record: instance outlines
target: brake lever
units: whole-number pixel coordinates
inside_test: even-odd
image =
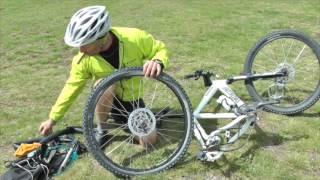
[[[203,70],[198,70],[196,71],[192,74],[185,75],[184,78],[185,79],[195,78],[195,80],[197,80],[202,76],[203,72]]]
[[[204,83],[205,86],[208,87],[212,85],[212,82],[210,78],[212,75],[216,75],[214,73],[207,71],[209,72],[205,72],[202,70],[198,70],[196,71],[192,74],[186,75],[185,74],[184,79],[196,78],[194,79],[197,80],[201,77],[203,77]]]

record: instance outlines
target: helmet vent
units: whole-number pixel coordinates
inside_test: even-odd
[[[79,28],[74,34],[74,37],[77,37],[78,33],[79,35],[80,30]]]
[[[91,34],[89,38],[91,38],[95,36],[96,32],[92,33],[94,34]]]
[[[88,22],[91,18],[92,17],[89,17],[87,18],[81,22],[81,25],[83,25]]]
[[[97,18],[92,24],[90,29],[93,29],[96,25],[98,21]]]

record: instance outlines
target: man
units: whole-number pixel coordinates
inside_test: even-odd
[[[40,134],[47,135],[52,132],[54,124],[58,122],[64,115],[73,102],[84,87],[87,79],[93,79],[96,85],[98,81],[112,73],[116,69],[120,69],[125,67],[138,66],[142,66],[146,77],[154,77],[159,75],[163,68],[168,66],[168,54],[164,44],[160,41],[156,40],[148,33],[139,29],[129,28],[111,27],[110,17],[104,6],[89,6],[78,11],[73,15],[67,28],[64,39],[67,45],[80,48],[80,52],[73,58],[70,76],[65,85],[50,113],[49,119],[41,123],[39,128]],[[112,98],[111,94],[115,90],[111,88],[104,93],[104,99],[108,99]],[[99,133],[104,133],[106,123],[97,124]],[[105,122],[108,117],[98,117],[100,122]],[[95,109],[105,109],[106,112],[112,109],[106,109],[102,105]],[[143,60],[147,61],[143,64]],[[126,104],[132,104],[130,102]]]

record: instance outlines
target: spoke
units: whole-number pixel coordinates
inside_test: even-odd
[[[298,72],[299,74],[303,74],[310,73],[310,71],[307,71],[300,68],[295,68],[295,72]],[[306,67],[301,67],[304,68]],[[298,73],[296,73],[296,74],[297,74]]]
[[[148,146],[146,146],[145,149],[145,155],[148,155]]]
[[[285,52],[283,44],[284,39],[283,39],[279,42],[281,42],[282,49],[284,61],[284,63],[286,63]]]
[[[173,111],[171,110],[166,113],[159,116],[157,116],[161,113],[160,112],[155,115],[155,117],[157,117],[156,121],[157,119],[157,121],[163,117],[166,115],[164,114],[167,114]]]
[[[111,93],[113,96],[118,102],[121,106],[123,109],[125,113],[126,111],[127,116],[128,115],[131,113],[126,110],[126,109],[117,97],[112,93]],[[121,112],[120,111],[120,113],[121,113]]]
[[[100,104],[105,107],[108,107],[112,109],[113,108],[117,110],[122,114],[125,116],[127,116],[121,112],[123,112],[127,114],[127,115],[131,114],[127,111],[126,110],[123,106],[122,104],[118,99],[113,93],[111,93],[114,98],[118,101],[121,106],[122,106],[123,110],[122,110],[118,108],[113,105],[113,101],[112,104],[111,102],[112,106],[101,103]],[[104,97],[103,98],[103,99],[108,101],[110,104],[110,101]]]
[[[148,145],[146,147],[146,156],[148,154],[148,150],[147,152],[148,148],[149,144],[152,148],[154,152],[155,151],[158,149],[156,148],[155,147],[153,144],[148,141],[147,142]],[[154,160],[154,163],[156,163],[160,161],[161,162],[163,158],[160,160],[156,161]],[[148,159],[150,160],[148,161],[152,160],[154,159]],[[150,152],[150,151],[149,150],[149,152]]]
[[[121,146],[126,142],[129,140],[129,142],[131,138],[132,140],[134,137],[135,136],[131,135],[129,137],[122,142],[117,146],[107,153],[106,155],[109,155],[110,154]]]
[[[111,106],[102,103],[98,103],[101,104],[102,106],[107,107],[112,109],[112,108],[118,110],[122,115],[126,116],[126,114],[129,115],[128,111],[125,111],[118,108],[113,105]],[[123,113],[126,113],[126,114],[123,114]],[[122,112],[124,112],[122,113]]]
[[[110,122],[101,122],[99,123],[104,124],[117,125],[122,126],[123,125],[127,125],[125,124],[116,123]]]
[[[120,126],[115,129],[114,129],[111,131],[103,135],[102,138],[106,136],[111,134],[113,132],[117,130],[118,130],[122,129],[121,130],[128,126],[127,124],[124,124]],[[108,129],[104,129],[102,130],[106,130]],[[121,131],[119,131],[119,132],[120,132]]]
[[[275,54],[274,50],[272,46],[270,46],[271,53],[270,53],[272,56],[271,60],[277,65],[279,64],[278,61],[278,59],[276,55],[275,56],[276,52]]]
[[[292,38],[291,42],[288,52],[285,57],[285,62],[287,62],[288,55],[290,54],[293,43],[294,40]]]
[[[184,131],[173,130],[167,129],[158,128],[158,130],[172,132],[177,132],[184,133]]]
[[[131,93],[132,97],[132,101],[133,102],[129,101],[133,108],[133,110],[137,108],[135,106],[134,103],[135,105],[134,101],[135,101],[134,93],[133,89],[134,91],[133,84],[133,78],[131,81]]]
[[[288,96],[285,97],[288,98],[288,102],[287,100],[288,103],[294,105],[298,103],[295,103],[295,97],[294,99],[295,95],[294,97],[291,91],[290,91],[288,87],[287,88]]]
[[[306,82],[306,84],[305,85],[301,84],[297,84],[297,82],[293,83],[290,83],[293,85],[294,83],[295,87],[298,87],[300,91],[303,90],[309,90],[307,89],[308,87],[310,91],[311,91],[315,90],[315,86],[316,88],[315,84],[313,84]],[[312,88],[309,87],[312,86]]]
[[[138,93],[139,91],[138,96],[138,102],[137,106],[139,109],[140,103],[140,97],[141,83],[141,78],[139,81],[139,89]]]
[[[165,107],[163,108],[158,112],[155,114],[156,117],[164,110],[168,107]],[[171,110],[168,111],[167,114],[171,112],[173,112],[172,108]]]
[[[127,166],[130,166],[132,163],[132,157],[134,156],[130,155],[130,158],[129,163],[131,163]],[[132,138],[129,143],[133,144],[133,139],[135,138]]]
[[[158,134],[165,140],[170,144],[172,144],[172,142],[164,136],[166,135],[162,133],[161,134],[158,130],[157,134]]]
[[[144,137],[142,137],[143,140],[141,141],[148,143],[146,144],[150,144],[153,149],[156,150],[158,150],[152,145],[154,144],[150,143],[148,139]],[[144,141],[145,140],[147,141]]]
[[[267,97],[269,100],[269,90],[270,86],[275,85],[276,84],[272,81],[270,84],[266,84],[267,87],[260,91],[259,89],[260,94],[259,92],[258,95],[259,93],[261,97],[263,97],[262,94],[266,92],[268,93],[268,97]]]
[[[294,65],[298,60],[299,60],[301,56],[304,51],[304,50],[306,47],[306,45],[303,46],[303,47],[293,62]]]
[[[165,134],[158,131],[157,133],[163,137],[163,138],[167,140],[167,143],[168,141],[171,145],[173,143],[168,139],[169,138],[174,139],[178,141],[182,140],[180,139],[179,138],[168,135]],[[165,137],[169,137],[167,138]]]
[[[271,47],[273,48],[270,48],[274,57],[275,61],[274,62],[277,66],[281,63],[281,59],[278,58],[280,57],[276,56],[279,54],[274,52],[278,52],[274,50],[275,45],[273,46]],[[276,47],[277,50],[279,47]]]
[[[254,85],[256,88],[257,90],[257,86],[263,86],[262,89],[263,87],[263,91],[259,91],[261,90],[258,91],[262,93],[267,91],[268,91],[268,90],[271,85],[275,85],[275,82],[273,80],[269,80],[263,79],[261,80],[256,80],[254,84]],[[259,83],[260,82],[262,83]]]
[[[152,108],[155,96],[158,85],[159,84],[156,84],[154,92],[152,98],[151,102],[150,109]]]
[[[308,73],[309,75],[310,71],[309,69],[305,69],[306,67],[307,66],[303,66],[301,67],[295,67],[295,71],[298,72],[302,73],[303,74]],[[313,72],[315,72],[313,70],[316,69],[318,69],[318,73],[319,72],[319,68],[316,68],[320,66],[319,65],[318,63],[314,63],[313,65],[313,63],[309,63],[308,66],[313,68],[312,69]]]
[[[110,140],[112,140],[118,135],[122,132],[120,131],[119,130],[116,134],[112,135],[112,137],[102,145],[101,144],[100,148],[103,147],[110,142],[112,141]],[[103,138],[108,135],[112,132],[116,130],[116,129],[108,133],[103,135],[102,138]]]
[[[164,110],[165,108],[163,109],[156,114],[155,116],[156,118],[157,116],[156,121],[163,121],[174,122],[183,124],[183,122],[180,122],[167,120],[168,118],[167,119],[163,119],[164,117],[171,116],[183,116],[183,114],[169,114],[169,113],[174,111],[172,110],[171,110],[163,114],[158,117],[157,117],[160,113],[160,112]]]
[[[271,70],[262,65],[258,64],[253,64],[253,66],[256,66],[262,68],[264,70],[266,71],[264,72],[267,72]],[[255,68],[254,70],[256,70]]]
[[[160,121],[171,122],[180,124],[184,124],[184,122],[174,121],[163,119],[157,119],[157,121]]]
[[[272,53],[270,53],[272,57],[270,57],[270,56],[265,53],[267,52],[261,51],[260,50],[260,54],[264,56],[268,59],[272,60],[275,64],[279,64],[277,63],[277,59],[276,59],[272,48],[270,47]]]
[[[162,117],[169,117],[167,118],[171,117],[175,117],[175,118],[179,117],[184,118],[184,114],[183,113],[179,114],[170,114],[166,113],[161,116]]]
[[[96,112],[99,114],[106,114],[110,116],[111,115],[116,115],[123,116],[128,118],[130,116],[116,113],[106,112]]]

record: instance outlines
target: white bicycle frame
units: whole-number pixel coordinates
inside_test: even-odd
[[[201,112],[204,108],[210,101],[217,92],[220,92],[225,96],[233,101],[235,106],[238,107],[245,105],[245,104],[232,90],[228,85],[227,80],[214,80],[204,95],[202,99],[197,107],[193,112],[195,125],[194,130],[194,134],[195,136],[202,146],[202,149],[204,149],[214,141],[216,136],[220,133],[236,126],[238,127],[238,123],[245,119],[246,121],[239,131],[228,140],[228,143],[232,143],[236,141],[241,135],[245,133],[247,129],[248,129],[255,119],[249,118],[248,119],[248,115],[238,115],[235,113],[229,112],[231,113],[203,113]],[[202,119],[232,119],[232,121],[226,125],[213,131],[209,134],[207,134],[201,125],[198,121]],[[214,151],[212,152],[206,152],[206,161],[214,161],[219,158],[224,153],[220,151]],[[246,79],[246,76],[238,76],[233,78],[235,80],[241,80]]]

